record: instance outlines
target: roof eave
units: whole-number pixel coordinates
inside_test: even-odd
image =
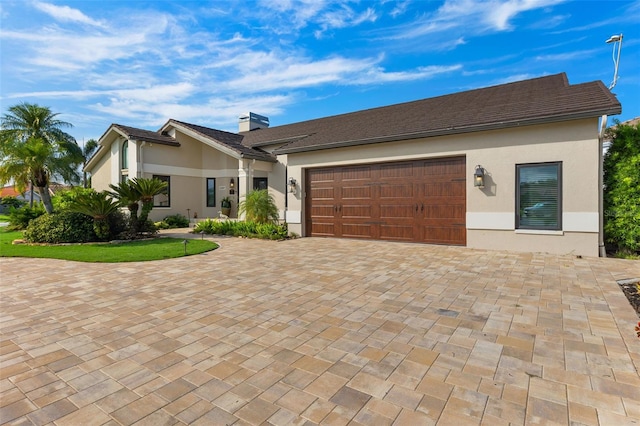
[[[319,145],[286,148],[288,147],[283,147],[274,151],[277,154],[283,154],[307,152],[320,150],[355,146],[415,139],[450,135],[510,128],[523,126],[552,123],[589,118],[595,118],[604,115],[615,115],[621,113],[621,108],[619,104],[618,106],[591,111],[584,111],[568,114],[539,117],[528,119],[507,121],[458,127],[454,127],[418,132],[363,139],[340,141]]]

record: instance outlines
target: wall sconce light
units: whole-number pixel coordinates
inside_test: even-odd
[[[235,185],[235,183],[234,178],[230,178],[229,187],[230,189],[234,189]]]
[[[484,180],[485,172],[484,168],[480,165],[477,165],[475,169],[474,178],[474,187],[483,188],[484,188]]]
[[[295,179],[293,178],[289,178],[288,181],[288,192],[291,193],[295,193],[297,185],[297,183]]]

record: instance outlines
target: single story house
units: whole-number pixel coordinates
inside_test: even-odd
[[[262,115],[251,113],[240,116],[239,133],[226,132],[171,119],[156,132],[113,124],[99,140],[100,148],[86,166],[96,190],[103,190],[123,179],[137,176],[156,177],[170,183],[167,193],[157,197],[153,219],[176,213],[200,217],[218,217],[222,197],[233,198],[233,217],[243,196],[254,188],[268,188],[291,231],[303,236],[370,239],[467,246],[477,248],[599,256],[602,244],[601,158],[602,154],[602,131],[609,115],[621,114],[621,104],[601,81],[571,85],[564,73],[275,127]]]

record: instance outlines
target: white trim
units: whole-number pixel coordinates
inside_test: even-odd
[[[515,216],[513,212],[466,212],[466,225],[467,229],[506,230],[515,230]]]
[[[599,214],[596,212],[564,212],[562,218],[563,230],[571,232],[599,232]]]
[[[182,167],[164,165],[145,163],[144,166],[144,172],[147,174],[157,174],[175,176],[182,176],[203,178],[208,177],[224,178],[225,177],[237,177],[237,169],[202,169]]]
[[[564,231],[546,230],[524,229],[518,229],[514,231],[517,234],[538,235],[549,235],[560,236],[564,235]]]

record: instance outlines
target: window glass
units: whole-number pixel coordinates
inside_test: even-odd
[[[128,142],[126,139],[122,145],[121,156],[121,168],[124,169],[128,169]]]
[[[253,179],[253,189],[256,190],[260,190],[267,189],[268,187],[268,178],[258,177]]]
[[[215,207],[216,205],[215,188],[215,178],[207,178],[206,181],[206,203],[207,207]]]
[[[158,179],[167,183],[167,187],[163,192],[159,194],[154,197],[154,207],[170,207],[170,176],[154,175],[152,177]]]
[[[521,229],[561,230],[561,208],[562,204],[561,195],[561,163],[557,163],[525,164],[516,166],[517,190],[516,205],[516,227]]]

